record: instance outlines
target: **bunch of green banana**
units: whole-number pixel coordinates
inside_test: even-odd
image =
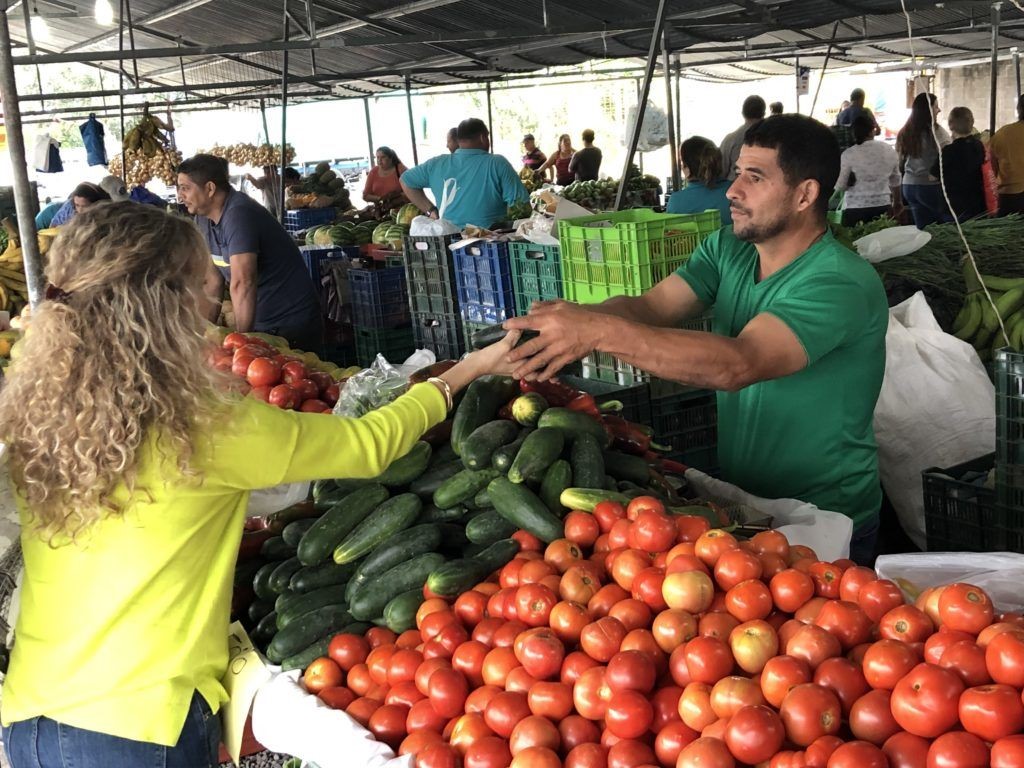
[[[967,284],[970,289],[963,307],[953,322],[953,333],[958,339],[971,342],[984,362],[991,359],[995,351],[1008,346],[1019,351],[1024,349],[1024,278],[1007,278],[985,275],[981,275],[981,282],[988,291],[989,299],[971,270]],[[969,264],[965,268],[965,279],[968,275]]]

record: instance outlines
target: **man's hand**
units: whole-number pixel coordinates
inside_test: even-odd
[[[504,328],[512,330],[537,330],[541,335],[513,349],[509,360],[516,365],[513,371],[513,377],[529,380],[548,380],[567,365],[594,351],[599,337],[598,324],[607,318],[575,304],[561,300],[534,302],[528,316],[511,318],[504,323]]]

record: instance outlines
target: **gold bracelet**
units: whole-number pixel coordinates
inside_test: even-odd
[[[435,385],[443,394],[446,404],[446,412],[450,412],[453,407],[453,398],[451,388],[447,381],[437,377],[430,377],[427,381]]]

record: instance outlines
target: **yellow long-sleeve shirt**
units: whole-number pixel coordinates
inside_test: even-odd
[[[332,477],[374,477],[407,451],[422,434],[445,417],[444,397],[433,384],[420,384],[392,404],[357,420],[279,410],[249,398],[237,404],[216,433],[198,437],[193,466],[204,474],[201,484],[188,484],[172,462],[160,461],[152,438],[140,456],[137,497],[130,502],[123,517],[100,520],[76,543],[52,547],[34,531],[28,510],[21,506],[25,575],[15,643],[4,688],[0,716],[4,725],[40,716],[92,731],[170,746],[178,741],[193,692],[197,689],[215,712],[228,699],[221,683],[228,661],[227,634],[233,574],[249,491],[285,483]]]

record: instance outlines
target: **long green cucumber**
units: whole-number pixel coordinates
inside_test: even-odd
[[[561,493],[567,488],[572,486],[574,477],[572,465],[564,459],[559,459],[550,466],[544,476],[539,492],[540,499],[551,512],[560,518],[564,517],[566,510],[560,501]]]
[[[451,444],[455,454],[461,456],[464,443],[476,428],[494,419],[499,408],[517,394],[519,389],[517,382],[508,377],[489,375],[474,380],[467,388],[461,403],[455,413],[452,427]]]
[[[422,509],[423,503],[415,494],[407,493],[389,499],[380,505],[334,548],[333,558],[336,563],[341,564],[353,561],[370,551],[389,537],[411,525]]]
[[[318,501],[322,496],[337,488],[335,481],[332,479],[321,479],[315,481],[312,488],[312,495],[314,502]]]
[[[261,618],[254,628],[251,639],[262,647],[272,639],[277,632],[276,619],[276,613],[272,610]]]
[[[558,459],[562,452],[565,444],[565,439],[561,430],[548,428],[538,428],[526,438],[508,472],[508,479],[514,483],[521,483],[528,480],[538,482],[542,480],[548,467]]]
[[[454,597],[472,588],[477,584],[487,578],[493,570],[489,568],[488,564],[472,557],[446,561],[430,573],[426,583],[431,592],[442,597]]]
[[[627,506],[631,498],[625,494],[600,488],[591,488],[573,487],[565,490],[561,495],[560,500],[563,506],[571,510],[579,510],[591,513],[598,503],[605,501],[615,501]]]
[[[574,483],[582,487],[589,487],[602,483],[606,475],[604,461],[601,447],[597,439],[591,433],[580,433],[573,442],[571,452],[572,475]]]
[[[489,469],[481,470],[464,470],[449,479],[434,493],[433,502],[439,509],[445,509],[459,505],[473,498],[480,491],[487,487],[488,483],[500,474],[497,470]]]
[[[572,441],[580,434],[592,434],[598,441],[602,448],[610,447],[611,439],[609,434],[601,423],[585,413],[564,408],[548,408],[540,417],[537,425],[541,428],[548,427],[560,430],[567,441]]]
[[[386,626],[394,632],[399,634],[416,627],[416,612],[424,601],[422,588],[406,591],[392,598],[385,607],[382,615]]]
[[[330,561],[313,566],[304,567],[292,575],[288,587],[295,593],[304,593],[325,587],[347,583],[353,576],[357,567],[356,563],[340,565]]]
[[[336,630],[333,629],[301,651],[281,661],[282,670],[287,671],[293,669],[304,669],[316,659],[327,655],[330,642],[336,634],[352,634],[361,635],[371,628],[370,624],[363,622],[351,622]]]
[[[279,563],[270,574],[268,581],[270,591],[276,595],[279,595],[287,589],[292,575],[299,570],[302,566],[297,558],[291,558]]]
[[[467,509],[463,506],[455,506],[445,510],[440,509],[431,503],[422,510],[416,521],[417,524],[448,522],[457,522],[462,520],[466,515]]]
[[[507,445],[503,446],[496,450],[492,456],[491,463],[492,468],[504,473],[508,472],[527,436],[535,430],[531,427],[525,427],[520,430],[519,434],[515,440]]]
[[[641,486],[647,484],[650,479],[650,468],[646,460],[638,456],[634,456],[616,451],[607,451],[603,453],[605,471],[612,476],[621,481],[629,481]],[[584,486],[583,482],[577,485]]]
[[[303,565],[310,566],[329,561],[332,553],[339,543],[388,498],[389,492],[383,485],[375,484],[366,486],[350,494],[324,514],[303,536],[297,547],[297,557]]]
[[[487,492],[486,488],[477,493],[473,500],[473,506],[478,510],[482,510],[493,509],[493,505]]]
[[[510,538],[495,542],[476,554],[474,558],[485,565],[489,569],[488,573],[492,573],[501,568],[513,559],[520,550],[520,543]]]
[[[282,538],[286,544],[297,549],[304,535],[317,523],[320,516],[316,518],[308,518],[294,521],[288,524],[283,530],[281,534]]]
[[[370,478],[364,479],[345,478],[334,480],[335,485],[331,490],[323,494],[314,502],[317,509],[322,511],[330,508],[358,489],[375,483],[375,479]]]
[[[410,484],[409,491],[426,500],[430,500],[443,483],[463,470],[464,466],[461,459],[455,457],[454,461],[438,465],[429,469]]]
[[[475,518],[466,525],[465,532],[466,538],[471,542],[482,545],[490,545],[500,540],[508,538],[518,530],[518,526],[510,522],[496,512],[488,512]]]
[[[392,462],[385,471],[375,481],[389,488],[407,486],[425,473],[432,454],[432,448],[429,443],[418,441],[408,453]]]
[[[498,477],[488,485],[488,489],[496,511],[507,520],[519,527],[528,531],[547,544],[563,536],[563,522],[548,509],[538,496],[522,484],[514,483],[507,479]]]
[[[423,553],[436,551],[442,540],[441,527],[436,524],[418,524],[398,532],[386,539],[363,559],[356,570],[354,578],[362,580],[384,573],[393,567]]]
[[[282,595],[275,604],[275,610],[277,614],[277,622],[279,629],[285,628],[288,624],[311,611],[330,606],[345,607],[345,587],[341,585],[334,585],[299,594]]]
[[[247,611],[248,618],[253,625],[257,625],[263,617],[274,610],[274,602],[261,599],[255,599],[250,605]]]
[[[462,461],[467,469],[478,470],[490,467],[493,454],[500,447],[514,441],[519,431],[519,427],[513,422],[503,419],[499,419],[482,424],[470,434],[463,443],[461,454]]]
[[[392,568],[369,581],[356,591],[352,598],[349,609],[355,619],[370,620],[381,616],[384,608],[391,599],[404,592],[422,587],[431,573],[444,562],[444,556],[437,553],[424,553]]]
[[[275,536],[264,541],[260,550],[260,555],[265,559],[269,561],[280,561],[293,557],[296,553],[296,548],[288,544],[284,540],[281,536]]]
[[[307,613],[277,632],[267,648],[267,657],[273,662],[278,663],[303,649],[320,638],[352,622],[352,618],[348,611],[339,606],[326,606]]]
[[[270,586],[270,578],[274,572],[281,563],[281,561],[272,561],[260,567],[253,578],[253,588],[256,595],[259,599],[272,602],[276,599],[277,594]]]

